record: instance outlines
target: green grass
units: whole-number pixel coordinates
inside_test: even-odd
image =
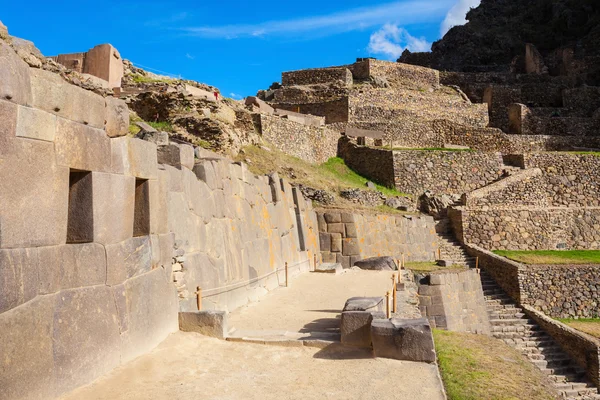
[[[527,264],[549,264],[553,265],[570,264],[600,264],[600,251],[596,250],[567,250],[563,251],[553,250],[525,251],[496,250],[494,253],[501,256],[508,258],[515,261]]]
[[[457,271],[467,269],[464,265],[453,265],[449,267],[443,267],[438,265],[434,262],[405,262],[405,268],[410,270],[416,273],[429,273],[441,271]]]
[[[345,164],[344,160],[338,157],[334,157],[319,166],[318,169],[326,175],[330,175],[334,179],[351,187],[366,189],[366,184],[369,180],[366,178],[361,176],[352,170]],[[375,183],[376,188],[386,196],[402,196],[406,197],[407,195],[400,192],[395,189],[389,188]]]
[[[174,131],[172,126],[170,122],[164,121],[160,121],[162,122],[146,122],[155,129],[166,132],[172,132]]]
[[[571,327],[580,331],[588,334],[595,337],[600,338],[600,318],[582,318],[580,319],[556,319],[559,321]]]
[[[577,151],[573,152],[567,152],[571,154],[589,155],[593,155],[597,157],[600,157],[600,152],[588,151]]]
[[[136,83],[168,83],[173,81],[174,79],[165,78],[161,79],[156,79],[141,75],[133,75],[133,81]]]
[[[396,151],[433,151],[454,152],[474,152],[477,150],[469,149],[463,149],[441,148],[398,148],[394,147],[393,150]]]
[[[547,379],[534,365],[530,363],[517,351],[499,340],[483,335],[449,332],[435,329],[433,332],[440,371],[449,400],[501,400],[516,399],[541,400],[557,398],[551,384]]]

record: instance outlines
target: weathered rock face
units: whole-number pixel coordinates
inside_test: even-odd
[[[448,207],[458,204],[460,200],[460,195],[451,195],[443,194],[438,196],[431,192],[427,191],[419,198],[418,205],[419,210],[427,214],[432,216],[437,220],[445,218],[447,215],[447,211]]]
[[[588,83],[595,84],[599,83],[598,66],[591,61],[600,54],[600,5],[595,0],[482,0],[481,5],[467,13],[467,25],[454,27],[439,41],[433,44],[431,54],[425,57],[423,53],[413,53],[407,52],[400,57],[401,62],[423,65],[442,70],[473,72],[509,71],[514,58],[525,55],[525,43],[532,43],[549,61],[556,56],[554,51],[567,46],[577,50],[576,58],[586,60],[589,68]]]
[[[417,319],[413,320],[397,319],[394,318],[390,320],[384,319],[373,320],[371,324],[371,334],[375,356],[379,357],[410,361],[432,363],[436,361],[436,356],[433,339],[430,326],[426,319]]]

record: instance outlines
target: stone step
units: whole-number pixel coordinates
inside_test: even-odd
[[[547,375],[562,376],[573,376],[575,381],[582,381],[585,376],[585,372],[582,373],[578,367],[568,366],[557,366],[559,367],[543,368],[539,368],[543,373]]]
[[[528,357],[536,355],[542,355],[562,352],[562,349],[556,345],[543,348],[533,347],[526,347],[521,344],[515,346],[516,349]]]
[[[539,353],[532,353],[526,354],[527,357],[532,360],[554,360],[569,359],[570,361],[570,357],[564,353],[561,349],[558,349],[557,351],[551,352],[544,351]]]
[[[513,311],[510,311],[506,312],[492,312],[488,313],[490,319],[518,319],[522,318],[526,315],[525,314],[517,311],[511,312]]]
[[[551,368],[549,369],[555,368],[566,367],[570,365],[571,364],[571,360],[567,358],[568,359],[544,360],[532,360],[534,359],[528,360],[532,363],[538,367],[538,368],[542,369]]]
[[[525,325],[531,322],[530,320],[523,318],[519,318],[521,319],[490,319],[490,323],[494,326],[510,326]]]
[[[493,300],[510,301],[512,302],[513,301],[509,296],[504,293],[499,293],[497,294],[485,295],[486,301]]]
[[[566,382],[564,383],[556,383],[555,382],[554,387],[561,391],[566,390],[578,390],[576,391],[590,390],[590,388],[592,392],[597,391],[596,389],[592,387],[593,386],[586,382]]]
[[[503,339],[507,338],[512,339],[520,338],[525,340],[535,337],[540,338],[547,337],[546,333],[540,332],[520,332],[516,330],[514,332],[502,331],[498,331],[492,333],[495,338]]]

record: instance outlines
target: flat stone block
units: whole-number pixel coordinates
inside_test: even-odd
[[[56,133],[56,116],[47,112],[28,107],[20,106],[18,110],[18,119],[16,136],[21,137],[48,141],[50,142],[54,141]]]
[[[341,235],[345,235],[345,228],[344,224],[340,223],[329,223],[328,226],[328,232],[331,233],[337,233]]]
[[[62,118],[58,118],[56,126],[56,136],[55,140],[56,158],[58,164],[62,166],[85,171],[92,171],[109,172],[111,169],[111,147],[110,140],[106,135],[104,130],[98,129]]]
[[[38,272],[39,266],[38,249],[34,248],[22,249],[0,250],[0,294],[0,314],[14,308],[31,300],[37,296],[38,292]]]
[[[337,263],[322,263],[318,265],[317,265],[315,269],[315,272],[322,273],[330,273],[335,275],[339,275],[343,272],[343,268],[341,264]]]
[[[346,311],[341,313],[341,321],[340,325],[341,335],[341,341],[344,345],[370,348],[372,346],[371,331],[371,324],[374,318],[385,318],[385,314],[381,312],[351,311]]]
[[[338,233],[332,233],[331,236],[331,252],[335,252],[340,253],[342,252],[342,235]]]
[[[193,146],[189,145],[181,144],[177,146],[179,146],[181,163],[182,167],[188,168],[189,170],[193,170],[195,161],[194,158],[195,157],[194,150]]]
[[[350,238],[357,238],[358,236],[356,228],[356,225],[353,223],[346,223],[345,226],[345,237]]]
[[[385,304],[384,297],[352,297],[347,300],[343,309],[344,312],[349,311],[354,311],[385,312]]]
[[[346,256],[351,256],[360,255],[360,246],[357,239],[349,238],[345,238],[347,239],[343,239],[343,255]]]
[[[57,397],[55,390],[53,344],[54,311],[55,296],[44,296],[36,299],[16,309],[9,312],[0,313],[0,331],[2,335],[0,342],[0,353],[2,357],[2,362],[0,370],[1,399],[6,400],[37,399],[52,399]]]
[[[94,93],[70,84],[63,79],[60,75],[44,70],[31,68],[30,72],[32,92],[32,106],[57,115],[68,120],[72,121],[95,128],[103,130],[105,121],[105,99],[101,96]]]
[[[351,267],[350,262],[350,258],[349,256],[345,256],[340,253],[335,253],[336,255],[336,262],[341,264],[344,269],[348,269]]]
[[[394,318],[390,320],[384,319],[376,319],[371,322],[371,334],[375,356],[379,357],[418,362],[434,363],[436,360],[436,356],[433,339],[429,322],[425,319],[418,319],[406,320]]]
[[[215,164],[209,160],[204,160],[200,162],[195,164],[193,171],[197,177],[199,179],[206,183],[211,190],[222,188],[222,184],[219,180],[217,174],[215,170]]]
[[[120,335],[117,312],[111,288],[104,286],[93,287],[63,291],[56,298],[53,333],[54,371],[59,392],[65,392],[90,382],[119,365],[120,361]]]
[[[223,339],[227,336],[228,330],[227,324],[228,316],[226,312],[222,311],[201,311],[197,312],[179,312],[179,329],[186,332],[196,332],[201,334],[207,336]]]
[[[129,133],[129,128],[130,120],[128,107],[125,101],[111,97],[107,97],[105,100],[106,123],[105,128],[107,135],[112,138],[124,136]]]
[[[328,252],[321,252],[322,260],[325,263],[336,263],[336,255],[327,251]]]
[[[115,285],[120,284],[133,277],[149,272],[152,268],[152,248],[149,236],[128,239],[121,243],[110,245],[106,245],[106,284],[111,285]]]
[[[135,178],[130,176],[126,176],[102,173],[92,172],[93,188],[93,220],[94,242],[102,244],[112,244],[121,242],[133,236],[134,205],[135,197]]]
[[[48,294],[57,292],[63,290],[88,286],[103,285],[106,283],[106,254],[103,246],[95,243],[87,243],[85,244],[72,244],[57,246],[39,248],[39,274],[40,278],[39,287],[39,294]]]
[[[341,213],[327,212],[325,214],[324,212],[324,217],[325,221],[329,224],[334,223],[340,223],[342,222],[341,217]]]
[[[0,99],[23,105],[32,105],[32,94],[29,67],[15,52],[6,42],[0,40]]]

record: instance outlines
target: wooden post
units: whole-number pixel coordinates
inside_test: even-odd
[[[313,267],[313,271],[316,271],[317,263],[317,256],[315,253],[314,258]]]
[[[395,314],[397,311],[397,276],[398,275],[394,274],[392,276],[393,285],[392,285],[393,305],[393,313]]]
[[[401,283],[402,281],[402,273],[403,272],[399,271],[398,276],[397,283]]]
[[[391,291],[388,291],[386,294],[386,318],[391,318],[390,299],[391,301]]]
[[[402,255],[402,269],[405,269],[405,257],[403,252]]]
[[[288,262],[285,262],[285,287],[289,287],[289,273]]]
[[[442,249],[438,248],[438,258],[436,259],[441,260],[441,250]]]
[[[479,257],[476,257],[476,270],[478,274],[479,272]]]
[[[197,297],[197,305],[198,311],[201,311],[202,309],[202,289],[198,285],[196,293]]]

